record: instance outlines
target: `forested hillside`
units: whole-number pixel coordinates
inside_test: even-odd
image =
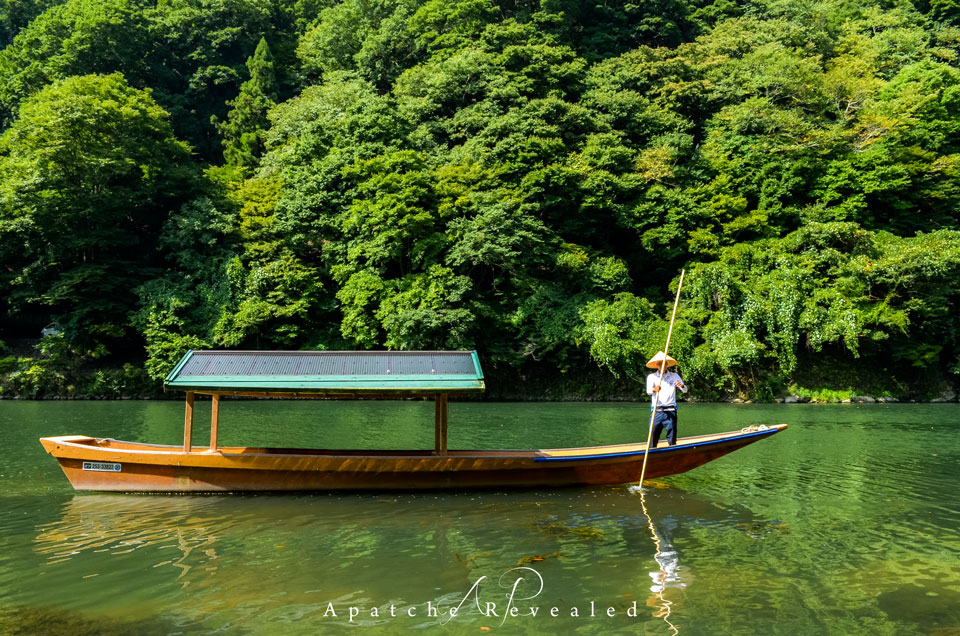
[[[478,349],[492,383],[512,383],[512,396],[624,395],[663,342],[680,269],[687,270],[671,351],[698,398],[773,398],[789,392],[841,396],[867,392],[919,399],[940,396],[960,374],[960,10],[953,0],[654,0],[632,4],[552,0],[4,0],[0,5],[0,329],[3,396],[148,394],[187,348]],[[64,333],[44,338],[34,355],[13,349],[53,320]]]

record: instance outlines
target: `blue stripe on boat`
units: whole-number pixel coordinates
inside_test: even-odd
[[[678,446],[650,449],[649,454],[673,451],[677,451],[683,449],[695,449],[700,447],[718,444],[752,437],[772,434],[780,430],[776,428],[771,428],[765,431],[754,432],[720,440],[709,441],[687,446]],[[542,457],[533,458],[535,462],[570,461],[624,457],[643,455],[645,451],[640,451],[574,456]]]

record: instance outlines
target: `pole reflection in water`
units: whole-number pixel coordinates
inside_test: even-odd
[[[660,522],[659,533],[647,508],[644,489],[639,486],[631,486],[630,491],[639,494],[642,509],[647,521],[655,549],[654,558],[659,567],[658,571],[648,572],[654,584],[649,588],[653,595],[648,598],[647,605],[656,608],[652,615],[657,618],[662,618],[675,636],[679,633],[679,629],[670,619],[673,608],[673,602],[666,598],[665,593],[668,589],[682,590],[686,587],[679,562],[679,555],[672,543],[672,533],[679,525],[673,516],[664,517]]]

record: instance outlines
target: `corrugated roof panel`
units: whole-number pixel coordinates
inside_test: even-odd
[[[483,377],[474,351],[398,351],[382,352],[308,351],[190,351],[166,379],[165,385],[171,388],[189,390],[244,390],[326,392],[372,392],[379,391],[417,393],[436,391],[483,391]]]
[[[475,371],[473,360],[468,358],[455,358],[439,357],[435,359],[436,374],[449,374],[447,373],[459,374],[474,373]]]

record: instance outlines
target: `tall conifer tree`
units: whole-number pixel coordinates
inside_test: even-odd
[[[227,104],[231,107],[225,121],[214,121],[223,138],[224,150],[223,156],[227,165],[236,167],[245,172],[256,166],[265,149],[264,143],[266,130],[269,124],[267,117],[268,110],[277,103],[276,81],[273,58],[266,40],[262,37],[253,56],[247,59],[246,65],[249,71],[250,78],[242,84],[238,96]]]

